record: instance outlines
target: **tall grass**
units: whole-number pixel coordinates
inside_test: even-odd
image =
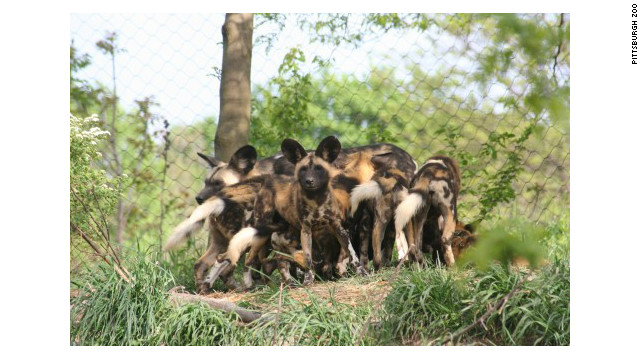
[[[370,304],[363,304],[359,307],[340,303],[332,295],[327,300],[307,292],[308,303],[297,300],[287,295],[288,290],[284,288],[282,296],[281,312],[276,326],[276,320],[272,320],[252,329],[251,333],[254,340],[253,345],[329,345],[333,346],[342,345],[356,345],[365,344],[364,339],[359,338],[364,322],[371,310]],[[273,299],[277,305],[279,300],[275,295],[279,295],[279,291],[274,294]]]
[[[240,328],[237,321],[239,320],[237,315],[214,310],[203,304],[188,304],[175,308],[168,312],[159,331],[149,340],[149,344],[156,345],[189,346],[200,345],[237,345],[242,343],[242,339],[246,338],[244,329]]]
[[[424,344],[569,345],[570,301],[568,224],[561,221],[546,227],[539,242],[549,252],[548,261],[535,271],[492,263],[484,270],[473,267],[447,269],[432,264],[424,268],[415,266],[403,267],[397,275],[392,268],[373,273],[369,278],[355,277],[338,280],[343,288],[388,280],[390,288],[387,296],[379,304],[377,295],[351,305],[338,301],[336,294],[321,296],[306,289],[279,288],[276,284],[259,287],[239,305],[274,314],[280,309],[278,316],[247,325],[240,322],[235,314],[229,314],[198,304],[175,306],[168,299],[167,290],[192,279],[192,262],[182,266],[176,258],[158,263],[145,256],[126,259],[126,266],[134,277],[129,284],[105,264],[97,264],[92,270],[74,278],[73,286],[79,288],[79,295],[71,299],[71,343],[83,345],[379,345]]]
[[[145,344],[150,335],[156,331],[169,307],[166,290],[175,285],[172,275],[154,262],[140,258],[139,260],[128,262],[127,267],[133,276],[130,282],[126,282],[108,265],[98,262],[94,268],[77,277],[74,281],[79,290],[77,297],[71,299],[71,342],[76,344],[91,345],[132,345]]]
[[[468,252],[467,261],[478,266],[453,269],[444,269],[437,266],[423,269],[404,269],[385,300],[385,312],[383,316],[381,341],[388,343],[436,344],[451,343],[482,343],[506,345],[568,345],[570,340],[570,280],[568,220],[547,225],[544,229],[517,221],[511,221],[481,232],[479,244]],[[531,264],[544,263],[542,267],[536,270],[508,265],[507,259],[514,257],[526,258]],[[549,260],[541,261],[543,256]]]
[[[569,270],[567,261],[559,261],[544,268],[535,275],[508,270],[500,266],[492,266],[486,273],[468,272],[461,274],[439,269],[408,271],[395,284],[385,301],[385,312],[382,323],[382,341],[387,344],[400,343],[439,344],[451,342],[456,343],[485,343],[505,345],[569,345]],[[474,324],[470,329],[453,339],[453,334]],[[517,287],[511,296],[502,304],[503,299],[513,291]],[[484,314],[488,314],[483,322],[477,322]]]

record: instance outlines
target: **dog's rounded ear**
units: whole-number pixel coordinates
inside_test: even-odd
[[[340,153],[341,149],[341,144],[337,137],[332,135],[327,137],[321,141],[317,148],[315,152],[316,156],[317,156],[330,163],[332,163],[337,158]]]
[[[378,171],[391,168],[394,167],[394,158],[390,155],[394,155],[390,152],[387,153],[377,154],[371,157],[371,162],[373,166],[375,171]]]
[[[468,231],[473,234],[479,225],[481,220],[480,218],[480,220],[476,220],[472,222],[465,225],[464,228]]]
[[[211,156],[206,155],[199,152],[197,152],[197,155],[203,159],[213,168],[214,168],[220,165],[222,162],[218,160]]]
[[[282,141],[281,150],[283,154],[291,163],[295,164],[303,158],[307,156],[307,153],[303,146],[296,141],[288,138]]]
[[[231,158],[229,162],[229,166],[242,174],[246,174],[252,170],[257,160],[257,151],[253,146],[249,145],[245,145],[236,151]]]

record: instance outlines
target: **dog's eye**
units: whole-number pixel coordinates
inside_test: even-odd
[[[323,169],[323,167],[319,165],[315,165],[314,168],[314,170],[319,171]]]

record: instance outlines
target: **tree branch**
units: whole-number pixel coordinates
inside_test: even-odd
[[[241,320],[246,323],[250,323],[259,319],[265,320],[271,317],[264,316],[259,312],[243,308],[230,301],[210,298],[203,296],[177,292],[180,288],[180,287],[169,290],[170,299],[174,304],[197,303],[202,303],[215,309],[224,311],[228,313],[234,313],[238,314]]]
[[[121,266],[121,262],[115,249],[111,245],[110,238],[108,234],[108,229],[103,230],[100,225],[91,214],[91,212],[85,202],[78,196],[76,191],[71,186],[71,190],[76,199],[82,206],[85,212],[91,220],[95,225],[95,227],[90,223],[88,224],[94,232],[103,236],[104,242],[104,247],[105,251],[110,251],[112,256],[115,260],[117,264]],[[98,204],[97,206],[100,210],[101,214],[104,216]],[[106,223],[106,219],[103,217],[103,222]],[[97,198],[96,199],[96,203],[98,203]]]
[[[71,189],[72,193],[76,199],[82,206],[85,212],[89,217],[91,220],[95,225],[95,227],[90,223],[89,222],[89,226],[91,226],[92,230],[101,235],[106,240],[108,240],[108,237],[104,232],[100,226],[100,223],[97,222],[91,214],[91,212],[88,208],[86,204],[79,196],[73,187],[69,188]]]
[[[100,250],[92,239],[87,235],[72,221],[69,221],[72,227],[81,237],[83,239],[87,242],[94,251],[96,255],[103,259],[107,264],[115,266],[114,269],[119,276],[128,283],[130,283],[129,278],[125,275],[123,271],[124,267],[118,265],[119,261],[112,263],[106,255]],[[126,272],[130,275],[125,269]]]

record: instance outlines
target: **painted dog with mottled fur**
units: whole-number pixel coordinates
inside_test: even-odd
[[[409,182],[414,174],[415,165],[412,160],[410,164],[414,166],[406,166],[402,169],[385,163],[376,163],[376,172],[370,181],[355,187],[351,196],[351,210],[353,215],[363,217],[354,221],[359,227],[360,235],[358,239],[359,245],[360,261],[366,265],[372,252],[374,267],[378,270],[381,266],[390,264],[393,244],[395,242],[398,252],[398,256],[401,260],[407,252],[406,246],[401,245],[407,242],[394,240],[395,226],[393,222],[395,210],[408,193]],[[365,211],[359,215],[355,215],[361,210]],[[371,231],[367,228],[372,226]],[[368,217],[373,217],[372,221]]]
[[[218,160],[213,157],[201,153],[197,153],[201,158],[205,160],[211,169],[205,180],[205,187],[196,195],[196,200],[200,205],[206,200],[225,187],[256,176],[276,174],[293,175],[294,167],[289,161],[280,154],[258,160],[258,155],[256,149],[250,145],[245,145],[238,149],[232,156],[228,163]]]
[[[361,183],[371,178],[375,173],[375,167],[380,167],[380,164],[385,164],[389,167],[402,169],[406,172],[412,173],[415,169],[415,163],[408,154],[401,149],[391,144],[375,144],[354,148],[343,149],[333,163],[336,168],[349,169],[351,178],[342,176],[338,185],[349,191],[347,188],[351,189],[355,183]],[[234,243],[234,239],[245,239],[243,240],[236,240],[238,246],[230,246],[233,250],[229,255],[233,258],[239,258],[244,251],[242,249],[247,247],[247,235],[252,236],[246,232],[236,234],[237,236],[231,239],[231,243]],[[277,169],[287,169],[287,165],[282,164],[282,160],[289,162],[289,167],[294,165],[283,157],[274,156],[272,160],[272,166],[275,172],[285,172]],[[245,260],[245,264],[255,261],[256,257],[256,252],[252,252]],[[252,160],[241,162],[231,160],[230,164],[235,164],[234,168],[251,162]],[[211,283],[215,280],[215,276],[207,276],[206,281]],[[225,169],[220,169],[212,173],[220,175],[220,171],[228,170],[229,166]],[[245,284],[248,285],[252,281],[245,275]],[[326,271],[328,260],[325,258],[323,268]],[[248,151],[239,151],[236,153],[251,153]],[[201,280],[201,276],[196,275],[196,278]],[[211,261],[206,261],[207,265],[211,264]],[[214,252],[207,251],[208,254],[213,254]],[[218,270],[212,269],[214,273]],[[195,268],[199,268],[198,263]],[[241,159],[242,157],[236,156]]]
[[[389,170],[404,174],[408,180],[415,171],[416,164],[407,152],[391,144],[373,144],[355,148],[343,149],[331,164],[342,173],[330,182],[336,185],[335,189],[342,189],[341,198],[350,193],[354,185],[365,183],[373,177],[381,174],[381,169],[385,172]],[[262,234],[260,241],[252,240],[253,235],[257,234],[258,229],[248,230],[231,241],[230,247],[237,248],[238,252],[234,251],[233,256],[235,258],[248,247],[259,248],[267,241],[267,234]],[[284,140],[282,150],[286,157],[297,164],[299,162],[294,152],[307,153],[299,144],[295,146],[292,156],[288,156],[286,148],[288,140]],[[361,245],[363,249],[367,248],[370,233],[362,232],[364,240]],[[235,259],[231,258],[224,259],[222,255],[220,266],[227,266],[227,263],[235,264]],[[374,216],[372,210],[368,219],[375,224],[361,224],[370,225],[374,227],[379,218]],[[289,193],[281,189],[280,193],[284,194],[285,199],[291,197]],[[338,270],[338,274],[344,273],[344,263]],[[359,273],[366,273],[366,268],[358,267]],[[362,200],[368,200],[363,198],[355,202],[356,206]],[[392,251],[386,247],[386,252],[390,255]],[[360,193],[366,193],[368,189],[364,188]],[[360,259],[366,259],[366,255],[361,255]],[[384,228],[377,233],[384,234]],[[324,269],[328,266],[325,259]],[[250,252],[249,258],[255,258]],[[268,203],[268,201],[261,201],[261,203]],[[290,206],[286,209],[295,209]],[[309,282],[309,274],[306,281]],[[389,235],[394,236],[392,231]],[[350,204],[354,201],[350,199]]]
[[[423,228],[422,247],[422,252],[426,254],[430,254],[434,262],[444,263],[445,261],[442,244],[442,235],[441,226],[439,222],[440,217],[432,217],[427,219]],[[454,259],[458,259],[461,254],[468,248],[477,242],[477,237],[475,233],[475,224],[465,224],[458,221],[451,239],[451,246]]]
[[[401,239],[402,235],[399,231],[407,227],[408,252],[411,259],[422,263],[422,251],[423,228],[428,219],[437,219],[438,228],[441,232],[440,238],[442,251],[446,265],[451,267],[455,262],[451,241],[457,222],[457,202],[460,189],[460,170],[458,165],[452,158],[445,156],[435,156],[428,159],[418,171],[411,181],[407,197],[397,206],[395,219],[396,239]]]
[[[274,216],[280,217],[289,225],[300,232],[300,239],[304,260],[305,274],[304,285],[311,284],[314,279],[312,239],[324,237],[328,232],[340,246],[339,257],[337,261],[337,270],[339,275],[344,275],[349,260],[355,267],[359,265],[358,259],[353,249],[348,231],[344,228],[349,208],[349,191],[359,182],[356,178],[363,168],[352,168],[351,174],[355,177],[349,177],[333,165],[341,151],[341,145],[336,137],[330,136],[321,141],[314,153],[309,153],[295,140],[285,139],[281,145],[284,156],[295,165],[295,174],[294,178],[283,176],[272,176],[261,189],[256,201],[255,218],[256,226],[243,229],[231,240],[234,244],[227,253],[218,256],[218,263],[213,266],[208,279],[213,281],[219,272],[229,267],[235,267],[238,260],[245,249],[250,248],[245,264],[255,262],[257,252],[269,241],[271,233],[262,231],[266,226],[273,223]]]
[[[281,154],[258,160],[257,152],[253,146],[245,145],[235,152],[228,163],[218,160],[213,157],[200,153],[197,154],[212,168],[205,180],[205,187],[196,195],[196,200],[200,206],[194,210],[191,216],[177,227],[164,246],[165,251],[176,247],[187,239],[187,236],[201,228],[208,217],[209,221],[209,239],[206,251],[194,265],[194,274],[197,288],[199,292],[207,292],[211,285],[204,283],[205,274],[215,261],[218,254],[226,252],[230,239],[242,228],[248,225],[258,190],[264,182],[264,177],[273,174],[284,174],[293,175],[294,166],[285,158]],[[222,277],[229,288],[240,288],[233,279],[230,272],[225,272]],[[205,202],[214,195],[218,195],[216,199],[206,203]]]
[[[205,220],[209,219],[209,240],[207,249],[194,266],[195,279],[198,292],[206,292],[210,289],[204,281],[204,275],[209,268],[216,260],[217,255],[227,251],[230,239],[244,227],[251,225],[252,214],[257,194],[268,177],[266,174],[248,179],[221,189],[213,196],[205,201],[194,210],[190,217],[177,226],[164,245],[164,252],[175,248],[187,240],[188,236],[203,227]],[[221,275],[228,288],[239,288],[232,276],[231,272],[225,272]]]

